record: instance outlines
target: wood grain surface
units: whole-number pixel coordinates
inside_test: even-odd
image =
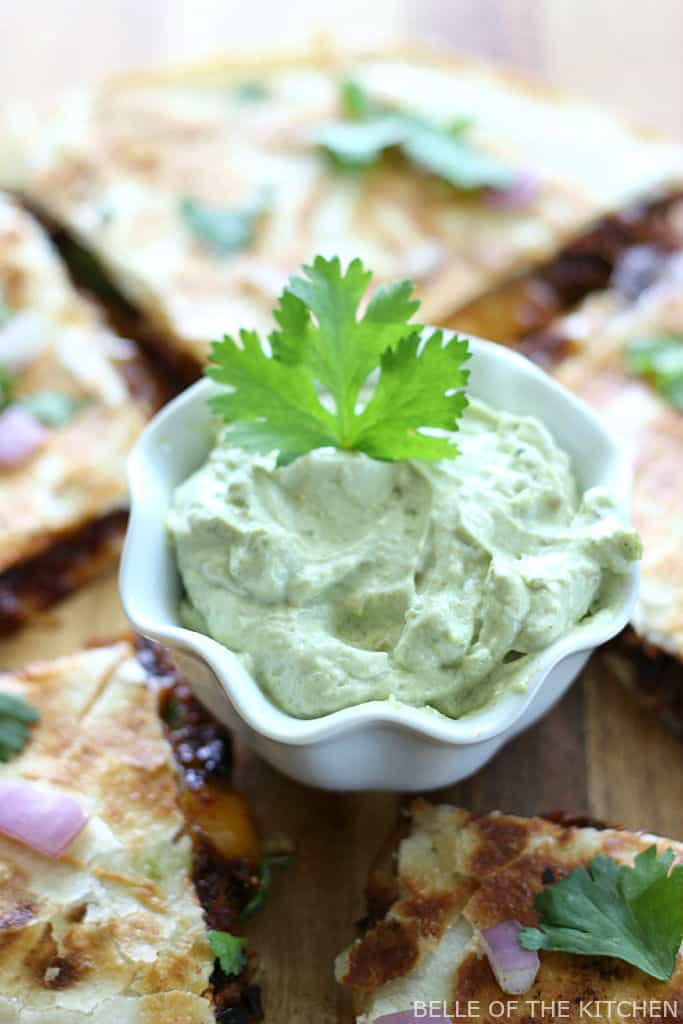
[[[683,136],[683,8],[678,0],[659,0],[655,6],[612,0],[483,0],[464,2],[380,0],[372,5],[350,0],[341,5],[211,2],[182,3],[166,0],[82,3],[71,0],[25,0],[19,5],[1,0],[6,45],[0,75],[3,94],[37,97],[124,67],[198,56],[210,51],[301,43],[313,31],[327,30],[351,42],[381,42],[407,33],[503,61],[632,113],[638,121]],[[363,886],[369,863],[395,818],[402,797],[396,794],[332,794],[313,791],[286,780],[245,750],[238,749],[237,783],[248,793],[264,834],[290,835],[297,851],[292,865],[276,882],[266,912],[253,922],[251,942],[261,955],[267,1020],[272,1024],[340,1024],[350,1019],[349,1008],[333,981],[333,957],[353,936],[353,922],[363,914]],[[605,820],[683,838],[683,748],[657,720],[642,712],[595,658],[581,680],[544,721],[506,747],[491,764],[469,781],[435,795],[481,812],[497,808],[524,814],[561,809],[588,813]],[[112,571],[28,630],[0,644],[0,665],[13,666],[66,653],[94,639],[114,636],[126,628]],[[78,21],[78,33],[63,27]]]

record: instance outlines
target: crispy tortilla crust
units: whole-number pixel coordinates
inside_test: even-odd
[[[4,330],[18,332],[18,339],[6,350],[17,399],[48,391],[70,396],[76,404],[73,416],[49,429],[44,443],[25,464],[0,470],[0,634],[10,631],[94,576],[117,558],[125,520],[126,486],[123,464],[126,454],[150,415],[170,394],[147,358],[130,341],[109,331],[93,304],[75,290],[54,247],[36,220],[5,194],[0,194],[0,294],[10,318]],[[29,344],[26,352],[21,345],[22,330]]]
[[[213,203],[230,194],[244,202],[244,182],[256,182],[246,163],[254,146],[263,158],[275,146],[283,156],[300,146],[310,121],[326,115],[330,102],[319,87],[296,93],[304,118],[286,106],[292,97],[286,92],[231,128],[239,134],[247,127],[241,162],[236,159],[220,189],[206,173],[230,143],[212,123],[211,104],[197,115],[194,105],[173,107],[174,90],[229,86],[253,75],[309,72],[335,79],[355,64],[384,65],[404,61],[422,74],[450,73],[489,96],[490,138],[481,140],[517,167],[526,154],[500,127],[509,122],[495,111],[502,95],[516,98],[532,142],[545,138],[539,118],[553,126],[568,108],[568,124],[579,101],[483,64],[411,47],[398,47],[389,52],[346,52],[330,46],[311,52],[216,61],[125,76],[104,85],[75,108],[77,117],[94,120],[66,155],[57,144],[54,159],[49,160],[49,123],[43,133],[42,160],[32,163],[31,142],[41,126],[28,127],[32,117],[26,112],[12,120],[5,144],[8,151],[6,180],[32,202],[41,203],[109,268],[109,278],[141,310],[154,338],[200,363],[206,356],[208,339],[223,330],[268,324],[273,276],[296,267],[331,236],[332,225],[321,232],[311,226],[321,210],[336,219],[348,199],[346,186],[330,197],[330,176],[316,167],[296,171],[304,194],[285,204],[294,219],[260,231],[253,250],[217,267],[195,244],[185,253],[186,238],[161,201],[164,187],[180,196],[190,180],[198,197]],[[588,183],[585,164],[559,169],[552,145],[537,158],[543,185],[526,210],[495,211],[484,202],[459,196],[457,202],[418,173],[396,174],[389,161],[380,175],[369,174],[356,210],[355,199],[335,230],[342,243],[366,231],[370,248],[383,254],[374,267],[379,277],[413,276],[418,280],[427,320],[442,322],[452,311],[503,279],[546,258],[555,246],[605,211],[643,190],[664,187],[683,178],[683,162],[675,147],[579,103],[587,111],[588,128],[598,145],[606,129],[632,158],[621,163],[635,173]],[[108,219],[106,206],[111,183],[125,180],[143,189],[156,180],[158,208],[142,203],[143,218],[121,206]],[[156,234],[159,239],[170,233],[183,251],[169,279],[154,260],[140,250],[140,263],[125,257]],[[140,92],[169,88],[169,99],[157,109],[136,108]],[[188,139],[207,148],[205,158],[190,172],[187,146],[178,158],[176,142]],[[207,308],[222,296],[222,307],[214,317]],[[189,317],[187,305],[205,310],[201,318]],[[103,198],[102,222],[92,215]],[[418,270],[408,265],[419,249]],[[289,117],[285,126],[280,123],[283,108]],[[72,116],[69,106],[57,118]],[[442,80],[430,87],[443,92]],[[124,231],[134,233],[124,245]]]
[[[154,1006],[161,1019],[208,1024],[214,1017],[209,982],[213,958],[205,938],[205,926],[190,877],[191,851],[177,804],[177,785],[171,750],[164,737],[155,699],[130,643],[120,642],[53,661],[33,664],[22,671],[0,675],[0,689],[22,696],[38,709],[41,716],[24,751],[0,767],[0,775],[54,787],[73,796],[88,811],[89,823],[58,860],[0,835],[0,898],[4,927],[0,933],[0,1016],[19,1021],[38,1019],[49,1010],[70,1020],[117,1020],[119,1016],[133,1024],[150,1019],[146,1011]]]
[[[193,851],[193,881],[208,927],[237,934],[242,932],[241,912],[259,888],[259,841],[250,813],[244,801],[232,788],[232,742],[227,729],[215,720],[194,696],[166,651],[157,644],[138,638],[138,656],[158,697],[160,713],[165,723],[165,733],[173,750],[180,781],[179,804],[192,839]],[[227,976],[216,963],[211,979],[217,1017],[232,1024],[249,1024],[262,1019],[260,988],[254,981],[255,965],[250,962],[239,977]]]
[[[450,325],[515,346],[547,370],[557,370],[566,385],[588,388],[598,409],[610,395],[600,393],[596,383],[604,369],[601,354],[593,352],[604,326],[600,321],[602,303],[607,326],[609,316],[621,314],[620,302],[635,306],[666,273],[672,256],[683,251],[683,192],[679,191],[638,204],[603,219],[595,228],[562,249],[553,260],[461,310]],[[678,646],[678,652],[667,650],[648,633],[646,617],[640,637],[630,626],[600,655],[611,672],[629,688],[643,706],[656,711],[676,734],[683,735],[683,649],[674,637],[675,617],[672,613],[672,631],[667,635],[668,647]],[[637,462],[639,478],[645,470],[653,475],[646,488],[658,487],[660,494],[669,493],[669,517],[675,516],[676,500],[672,486],[679,476],[674,465],[677,449],[677,415],[663,403],[659,434],[651,438]],[[655,524],[648,515],[640,528],[655,534],[665,529],[665,512],[660,507]],[[594,331],[578,343],[569,327],[575,319],[583,332],[597,313]],[[661,559],[660,573],[668,580],[670,559]],[[618,387],[619,375],[614,375],[614,388]]]
[[[201,367],[197,360],[170,346],[167,339],[154,330],[148,319],[123,295],[96,256],[77,242],[69,231],[57,224],[47,211],[38,202],[26,204],[48,231],[61,256],[76,287],[92,295],[99,303],[112,327],[119,335],[134,340],[145,354],[145,358],[126,365],[123,371],[133,395],[147,402],[151,408],[157,409],[201,376]]]
[[[636,698],[643,707],[656,713],[676,735],[683,737],[683,662],[652,644],[645,643],[632,628],[628,627],[620,636],[600,652],[600,656],[607,668]]]
[[[572,349],[566,338],[554,331],[550,325],[554,318],[570,309],[592,292],[606,288],[616,268],[634,247],[646,246],[654,253],[668,253],[683,245],[683,190],[677,189],[667,194],[641,200],[605,217],[560,248],[553,257],[530,271],[493,289],[462,307],[448,319],[446,326],[516,347],[547,368],[557,362]]]
[[[624,352],[630,338],[660,332],[680,333],[683,326],[683,201],[678,200],[662,216],[648,243],[627,248],[616,263],[608,287],[590,295],[570,313],[522,340],[521,349],[556,375],[561,382],[592,404],[623,444],[634,465],[633,517],[645,544],[640,597],[633,621],[640,643],[630,628],[600,655],[608,669],[635,694],[644,706],[656,710],[679,735],[683,732],[683,573],[680,556],[680,509],[683,496],[683,416],[644,380],[629,374]],[[658,229],[660,242],[654,244]]]
[[[201,802],[225,793],[224,807],[235,810],[239,798],[231,788],[231,745],[228,733],[203,710],[163,649],[142,642],[135,660],[131,643],[120,641],[52,662],[37,663],[20,672],[0,674],[0,690],[22,694],[40,709],[41,720],[24,752],[0,771],[64,787],[88,805],[92,821],[59,862],[48,862],[25,847],[0,838],[0,1014],[11,1005],[37,1009],[54,1001],[65,1008],[97,1008],[96,1020],[112,1020],[134,1000],[133,1021],[162,1020],[204,1024],[210,1019],[246,1024],[262,1019],[259,991],[251,962],[239,976],[226,976],[215,964],[203,938],[206,926],[240,932],[240,913],[258,887],[258,841],[245,806],[233,829],[232,857],[222,856],[201,814]],[[109,885],[116,909],[111,922],[105,914],[110,901],[97,884]],[[200,810],[189,814],[183,794],[190,788]],[[159,722],[159,712],[173,708],[173,726]],[[171,910],[173,930],[166,928]],[[160,1016],[147,1018],[153,1007]]]
[[[450,1004],[478,999],[483,1007],[505,998],[477,942],[478,930],[513,918],[531,926],[539,922],[533,903],[536,892],[602,853],[629,864],[637,853],[656,842],[660,849],[672,847],[678,856],[683,856],[683,844],[605,827],[566,825],[540,818],[523,819],[497,813],[477,818],[462,810],[418,801],[412,806],[410,835],[400,843],[396,862],[397,896],[387,913],[337,960],[337,979],[353,991],[358,1012],[369,1017],[409,1008],[411,998],[441,999],[442,993]],[[548,1001],[563,999],[571,1006],[567,1020],[579,1021],[581,1001],[604,999],[682,1001],[683,997],[683,958],[679,956],[672,981],[660,983],[625,963],[609,958],[542,953],[540,970],[532,989],[506,1020],[521,1023],[530,1019],[525,998]],[[447,950],[457,934],[461,935],[454,955],[439,959],[440,946]]]
[[[121,550],[128,517],[127,510],[117,510],[80,527],[70,535],[61,539],[36,556],[0,574],[0,636],[5,635],[24,625],[114,564]]]

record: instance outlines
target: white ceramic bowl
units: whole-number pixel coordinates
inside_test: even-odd
[[[414,709],[376,700],[311,720],[300,720],[283,713],[268,699],[234,654],[213,639],[180,625],[178,612],[181,584],[164,522],[174,488],[204,462],[212,442],[211,418],[207,398],[218,389],[206,379],[188,389],[156,416],[131,452],[128,467],[132,506],[121,571],[121,592],[125,610],[136,629],[170,648],[200,699],[222,721],[243,734],[252,747],[282,772],[300,781],[328,789],[385,789],[415,791],[451,784],[477,771],[507,741],[541,717],[564,693],[584,665],[593,649],[619,632],[627,623],[636,598],[639,571],[635,565],[623,582],[618,605],[611,617],[582,624],[545,651],[537,673],[524,694],[509,694],[491,707],[454,721],[427,709]],[[473,338],[469,393],[511,413],[537,415],[570,455],[582,488],[604,485],[626,506],[630,496],[630,470],[618,448],[591,410],[526,359],[506,348]]]

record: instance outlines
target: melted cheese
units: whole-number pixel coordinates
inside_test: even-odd
[[[425,57],[350,59],[334,56],[251,65],[211,66],[189,72],[169,72],[70,97],[47,120],[16,108],[6,117],[4,181],[22,190],[96,252],[122,290],[179,350],[203,360],[209,340],[242,327],[269,328],[276,284],[316,253],[337,254],[345,261],[358,255],[375,271],[377,283],[414,273],[423,303],[422,318],[436,323],[504,276],[540,260],[591,219],[640,192],[683,180],[683,148],[639,136],[612,115],[582,102],[555,97],[474,65]],[[538,196],[523,209],[495,209],[482,198],[456,192],[410,166],[383,165],[363,175],[335,173],[313,143],[317,126],[337,114],[338,81],[351,73],[379,99],[399,103],[436,121],[473,120],[472,140],[479,148],[524,173],[530,169],[539,180]],[[252,248],[220,259],[189,231],[179,212],[180,200],[188,195],[217,207],[241,207],[266,192],[270,203]],[[266,100],[240,102],[234,86],[255,74],[268,89]]]
[[[49,240],[34,220],[6,197],[0,196],[0,293],[10,317],[0,329],[0,362],[4,352],[9,352],[10,367],[17,375],[17,396],[44,391],[62,392],[83,403],[79,410],[62,426],[51,428],[48,440],[30,460],[13,470],[0,470],[0,572],[47,548],[54,539],[127,503],[124,463],[128,451],[144,425],[147,411],[130,396],[123,372],[126,361],[136,355],[134,347],[107,331],[95,310],[75,292]],[[3,347],[2,332],[15,332]]]

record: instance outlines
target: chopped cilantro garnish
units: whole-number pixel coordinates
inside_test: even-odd
[[[164,720],[171,729],[178,727],[182,721],[183,717],[182,705],[177,698],[172,697],[167,701],[163,714]]]
[[[662,333],[649,336],[632,338],[628,343],[626,352],[628,369],[633,373],[644,377],[677,409],[683,410],[683,335]]]
[[[265,83],[255,79],[241,81],[234,89],[234,94],[237,99],[242,102],[258,102],[266,99],[270,95],[269,90]]]
[[[240,973],[246,963],[246,955],[245,951],[246,939],[224,931],[216,930],[207,931],[207,941],[213,953],[219,961],[221,967],[226,975],[236,975]]]
[[[21,752],[28,741],[30,732],[30,727],[38,721],[40,717],[38,711],[20,697],[6,693],[0,693],[0,762],[6,762],[12,756]]]
[[[15,389],[15,379],[13,374],[0,362],[0,412],[12,402]]]
[[[259,888],[241,912],[241,919],[249,919],[262,909],[272,884],[273,868],[284,868],[288,866],[290,859],[288,855],[270,855],[263,858],[260,870],[260,881]]]
[[[541,949],[596,956],[612,956],[625,961],[662,981],[672,977],[676,957],[683,939],[683,864],[672,868],[675,857],[671,849],[657,857],[657,848],[653,845],[637,856],[633,867],[618,864],[611,858],[599,855],[585,868],[577,868],[562,880],[543,889],[536,897],[535,905],[541,916],[541,928],[527,928],[520,931],[519,941],[524,948],[531,950]]]
[[[201,242],[219,256],[226,257],[251,245],[254,239],[258,221],[267,209],[268,200],[262,196],[241,208],[214,208],[190,197],[183,198],[180,203],[180,213],[187,226]]]
[[[372,166],[386,151],[395,150],[411,161],[458,189],[471,190],[487,187],[499,189],[508,187],[513,181],[512,171],[492,157],[476,149],[466,140],[470,123],[462,119],[447,125],[439,125],[408,111],[375,102],[357,81],[347,81],[341,85],[341,105],[344,118],[323,124],[316,139],[338,165],[354,167]]]
[[[62,425],[74,416],[85,404],[83,400],[61,392],[51,391],[31,393],[20,398],[19,404],[45,425],[53,427]]]
[[[15,380],[14,376],[7,367],[0,362],[0,412],[12,401],[15,388]],[[5,303],[4,296],[2,289],[0,287],[0,328],[11,319],[12,313]]]
[[[271,353],[266,352],[256,332],[241,330],[239,344],[229,336],[213,345],[208,375],[231,390],[212,398],[211,407],[227,421],[226,438],[245,450],[264,454],[278,450],[278,465],[284,465],[315,448],[328,447],[365,452],[373,458],[390,461],[410,459],[433,461],[458,455],[451,437],[429,435],[425,430],[453,431],[467,403],[463,390],[469,374],[462,366],[469,356],[467,341],[455,337],[445,340],[441,330],[424,339],[421,325],[409,321],[420,304],[412,298],[413,285],[405,280],[377,291],[360,318],[357,311],[372,276],[356,258],[343,274],[339,260],[317,257],[301,276],[291,278],[274,313],[278,326],[269,338]],[[368,377],[378,368],[379,372],[367,394]]]

